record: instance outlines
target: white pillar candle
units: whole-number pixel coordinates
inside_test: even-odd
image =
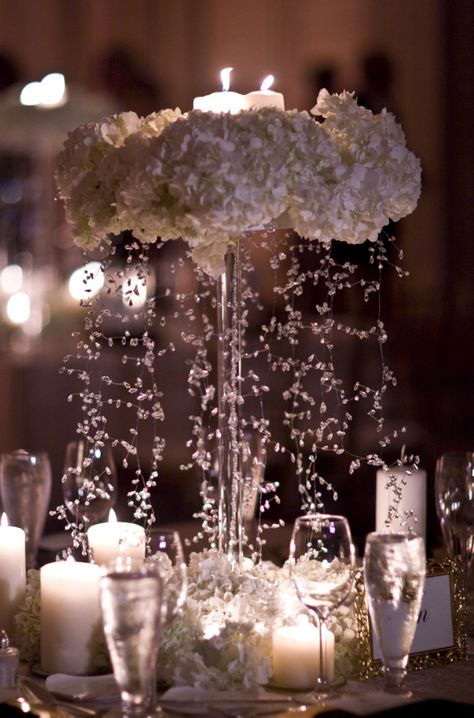
[[[244,95],[229,90],[230,84],[230,74],[233,68],[226,68],[221,71],[222,91],[213,93],[205,96],[194,98],[193,105],[193,109],[209,112],[217,113],[228,112],[235,114],[246,108],[246,101]]]
[[[285,110],[284,98],[283,94],[273,91],[269,89],[273,83],[274,77],[269,75],[263,80],[260,91],[253,91],[247,94],[245,97],[248,109],[258,110],[264,107],[273,107],[281,110]]]
[[[0,523],[0,627],[11,637],[14,616],[25,594],[26,580],[25,531],[18,527],[9,526],[7,516],[3,512]]]
[[[290,689],[307,689],[314,688],[320,675],[320,649],[319,630],[311,623],[307,621],[294,625],[286,625],[275,630],[273,634],[273,675],[272,682],[279,686]],[[323,646],[326,675],[329,681],[333,681],[335,677],[335,635],[323,626]]]
[[[108,521],[90,526],[87,531],[89,546],[93,552],[93,561],[97,564],[104,564],[113,561],[119,556],[135,558],[143,560],[145,556],[146,542],[145,531],[143,527],[133,523],[117,521],[115,512],[111,509]]]
[[[405,533],[412,530],[426,540],[426,471],[404,465],[391,468],[387,471],[379,469],[376,476],[376,531],[392,531]],[[397,508],[389,524],[389,506]]]
[[[94,646],[98,646],[98,637],[102,629],[99,594],[99,584],[101,571],[99,566],[83,562],[77,562],[71,559],[47,564],[40,569],[41,613],[40,623],[41,657],[41,668],[47,673],[59,672],[75,675],[87,675],[93,668]]]

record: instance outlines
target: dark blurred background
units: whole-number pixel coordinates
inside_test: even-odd
[[[435,457],[450,449],[474,449],[473,412],[473,317],[474,223],[473,219],[474,7],[472,0],[163,0],[0,0],[0,272],[14,264],[23,268],[23,289],[31,301],[29,316],[7,306],[15,287],[15,272],[0,275],[0,452],[18,448],[48,450],[53,468],[54,487],[52,505],[60,501],[60,483],[66,443],[75,432],[75,415],[66,401],[67,390],[58,373],[62,358],[71,345],[70,332],[78,320],[77,307],[67,294],[67,278],[81,262],[54,198],[51,166],[68,129],[113,111],[134,110],[140,114],[167,107],[191,108],[193,97],[219,89],[219,69],[233,66],[232,89],[244,92],[257,89],[263,76],[272,73],[276,79],[274,88],[284,93],[287,108],[311,109],[322,86],[332,91],[355,90],[360,102],[378,113],[384,106],[396,113],[405,131],[409,147],[420,157],[423,168],[423,192],[416,212],[394,228],[410,276],[402,281],[391,278],[385,318],[389,334],[388,358],[400,381],[386,410],[388,423],[407,425],[407,451],[418,454],[428,474],[428,537],[432,547],[441,542],[432,499]],[[169,463],[163,463],[159,516],[165,522],[189,518],[199,503],[197,480],[179,473],[180,445],[188,436],[177,401],[168,419],[170,442]],[[69,94],[68,105],[42,110],[18,105],[19,88],[52,72],[64,73]],[[353,509],[357,534],[374,528],[374,474],[348,480],[344,509]],[[53,519],[48,520],[48,532],[59,528]],[[179,391],[181,377],[171,378]],[[284,495],[291,493],[288,476]]]

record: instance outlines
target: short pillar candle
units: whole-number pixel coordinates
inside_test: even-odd
[[[290,689],[307,689],[314,688],[320,675],[320,643],[319,630],[307,620],[294,625],[285,625],[275,630],[273,634],[273,675],[272,680],[276,685]],[[333,682],[335,677],[335,641],[334,634],[323,626],[323,653],[327,680]]]
[[[101,570],[97,565],[69,559],[47,564],[40,569],[41,611],[40,625],[41,645],[41,669],[47,673],[68,673],[74,675],[86,675],[92,671],[94,657],[94,650],[102,631],[102,624],[99,595],[99,585]]]

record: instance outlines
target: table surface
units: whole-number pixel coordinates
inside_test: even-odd
[[[440,707],[457,716],[474,716],[474,640],[470,640],[467,660],[410,672],[407,681],[414,694],[411,699],[404,699],[383,693],[382,680],[378,678],[365,681],[351,680],[343,687],[340,696],[324,705],[308,705],[304,693],[277,692],[282,698],[282,703],[249,702],[244,695],[236,694],[236,704],[223,703],[213,700],[206,701],[205,695],[195,702],[189,701],[185,704],[165,704],[162,715],[187,716],[191,715],[228,716],[235,718],[251,718],[255,716],[272,715],[278,718],[288,718],[296,714],[310,718],[322,712],[332,711],[336,714],[370,715],[383,714],[395,718],[399,714],[404,716],[422,712],[419,701],[430,701],[427,707]],[[117,702],[85,701],[79,704],[100,710],[100,718],[116,718],[121,715]],[[11,705],[19,693],[14,689],[0,689],[0,716],[7,716],[4,703]],[[58,713],[52,712],[51,717],[60,718]],[[35,677],[37,681],[42,682],[41,678]],[[293,700],[285,705],[289,698]],[[67,714],[61,718],[70,718]],[[456,704],[442,703],[448,701]]]

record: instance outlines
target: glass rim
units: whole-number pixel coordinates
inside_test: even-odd
[[[30,451],[22,449],[16,449],[9,451],[1,452],[0,456],[0,460],[11,459],[28,461],[34,458],[40,459],[49,458],[49,454],[47,450]]]
[[[425,542],[424,538],[421,534],[413,533],[406,533],[398,531],[390,531],[373,531],[368,533],[366,537],[366,543],[367,543],[381,539],[386,539],[388,544],[389,543],[412,541],[416,539],[420,539],[421,541]]]
[[[156,565],[148,560],[148,558],[140,558],[136,556],[119,556],[104,563],[100,564],[101,578],[109,578],[113,576],[120,578],[135,577],[158,576],[161,581],[161,577]]]

